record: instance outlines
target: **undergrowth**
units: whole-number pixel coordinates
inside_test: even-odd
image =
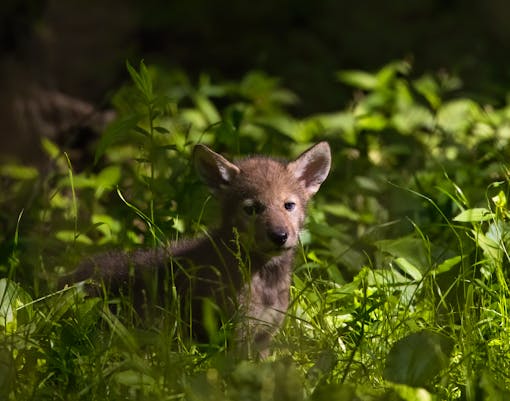
[[[52,162],[49,170],[13,163],[1,164],[0,223],[0,398],[8,400],[182,399],[191,400],[503,400],[510,397],[509,246],[509,172],[506,166],[510,137],[510,106],[483,105],[460,95],[461,81],[447,74],[414,76],[407,62],[393,62],[376,72],[342,71],[337,78],[356,89],[353,102],[343,110],[296,119],[286,111],[298,99],[275,79],[257,71],[247,74],[240,82],[212,83],[205,74],[194,83],[183,72],[127,65],[133,82],[121,88],[111,99],[118,116],[97,142],[94,164],[76,167],[67,152],[45,138],[41,143]],[[86,297],[82,284],[59,289],[58,278],[71,271],[84,256],[115,248],[154,247],[185,236],[199,235],[216,222],[217,207],[191,169],[190,151],[200,141],[229,156],[263,153],[291,158],[318,140],[327,140],[333,149],[333,171],[310,207],[307,228],[303,233],[292,285],[292,302],[284,326],[275,339],[271,357],[265,361],[237,360],[218,336],[211,344],[194,344],[173,324],[139,325],[128,299]]]

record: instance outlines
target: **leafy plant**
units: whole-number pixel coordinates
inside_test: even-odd
[[[237,82],[213,83],[205,74],[194,81],[183,73],[141,63],[138,69],[126,65],[132,82],[119,89],[111,99],[118,115],[98,141],[93,165],[77,171],[69,154],[47,139],[42,144],[53,164],[47,173],[13,163],[0,166],[3,189],[0,194],[0,399],[189,399],[196,400],[253,399],[333,400],[498,400],[508,398],[510,385],[510,354],[508,300],[509,235],[508,172],[505,164],[510,138],[510,105],[484,105],[462,96],[462,82],[446,73],[415,76],[409,63],[398,60],[374,72],[342,71],[337,78],[354,89],[353,102],[342,110],[296,118],[286,110],[298,100],[277,79],[254,71]],[[333,171],[310,207],[307,229],[303,232],[292,288],[292,304],[269,361],[237,361],[221,342],[202,347],[185,340],[175,324],[139,326],[128,299],[86,297],[82,285],[59,289],[56,282],[85,255],[111,248],[154,247],[214,225],[217,207],[193,173],[189,160],[192,146],[200,141],[232,157],[253,153],[269,153],[291,158],[315,141],[329,140],[334,159]],[[209,325],[211,338],[219,327]]]

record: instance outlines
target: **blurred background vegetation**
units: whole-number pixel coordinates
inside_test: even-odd
[[[97,109],[109,108],[111,90],[128,78],[124,66],[125,59],[181,69],[194,79],[205,72],[215,80],[238,80],[248,71],[259,70],[281,78],[283,85],[297,94],[299,101],[292,105],[292,112],[297,115],[336,110],[351,99],[352,89],[334,80],[336,71],[348,69],[374,70],[394,59],[406,59],[412,63],[414,73],[446,71],[459,77],[463,83],[461,91],[495,104],[505,102],[510,72],[508,61],[510,54],[510,8],[504,0],[433,0],[380,2],[376,0],[357,2],[329,0],[318,1],[260,0],[255,4],[241,1],[173,0],[121,1],[7,0],[0,8],[0,85],[3,89],[0,100],[0,117],[3,127],[1,153],[10,155],[15,154],[33,162],[36,150],[34,136],[42,134],[58,138],[57,142],[79,146],[88,140],[88,134],[99,129],[108,115],[90,117],[90,105]],[[69,129],[80,125],[81,134],[69,139]]]

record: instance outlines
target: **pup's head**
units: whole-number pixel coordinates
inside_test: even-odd
[[[223,229],[236,228],[239,232],[242,245],[251,251],[270,256],[276,255],[297,245],[299,233],[304,221],[307,202],[317,191],[329,173],[331,158],[329,145],[325,142],[320,142],[303,153],[292,162],[281,162],[271,158],[260,156],[249,157],[233,163],[203,145],[197,145],[194,150],[194,161],[199,175],[221,202],[223,213]]]

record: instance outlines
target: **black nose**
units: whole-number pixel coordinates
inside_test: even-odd
[[[269,236],[272,242],[279,246],[280,246],[284,245],[288,238],[288,233],[282,229],[275,229],[277,230],[272,230],[269,232]]]

